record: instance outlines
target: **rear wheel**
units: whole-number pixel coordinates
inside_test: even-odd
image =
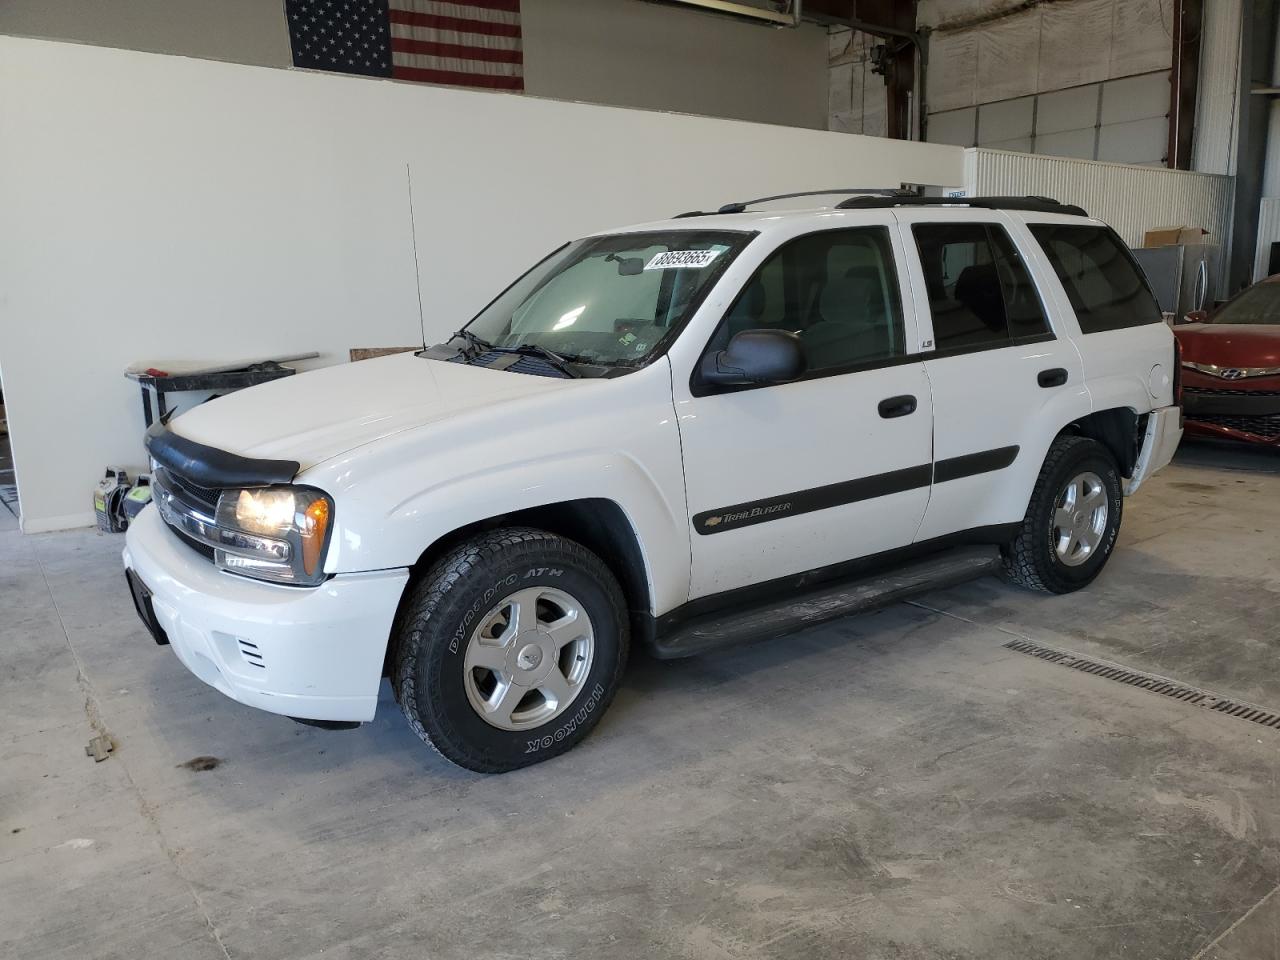
[[[1119,470],[1111,452],[1099,442],[1081,436],[1063,435],[1054,441],[1041,469],[1018,538],[1004,550],[1004,565],[1007,578],[1029,588],[1051,593],[1067,593],[1084,587],[1098,575],[1114,548],[1121,520],[1123,491]]]
[[[443,756],[457,764],[481,772],[504,772],[543,760],[566,751],[586,736],[612,700],[626,661],[628,638],[625,604],[617,582],[605,564],[582,545],[547,532],[525,528],[508,528],[481,534],[450,551],[411,587],[395,628],[392,682],[411,727]]]

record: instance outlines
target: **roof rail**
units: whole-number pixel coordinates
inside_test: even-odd
[[[974,208],[1001,210],[1014,210],[1045,213],[1054,213],[1078,216],[1089,216],[1080,205],[1064,204],[1054,199],[1041,196],[929,197],[911,195],[902,195],[891,197],[869,196],[852,197],[837,204],[836,209],[874,209],[901,206],[966,206]]]
[[[863,188],[837,188],[796,192],[758,198],[750,200],[724,204],[715,211],[690,211],[678,214],[673,219],[720,214],[733,214],[745,212],[747,208],[760,203],[813,196],[840,195],[849,194],[866,196],[872,198],[908,197],[916,195],[910,190],[901,188]]]

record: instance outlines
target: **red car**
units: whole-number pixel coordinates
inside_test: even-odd
[[[1197,311],[1186,315],[1189,322],[1174,328],[1181,350],[1182,396],[1186,433],[1280,447],[1280,273],[1251,286],[1211,313]]]

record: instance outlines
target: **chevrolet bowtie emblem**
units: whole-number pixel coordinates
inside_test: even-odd
[[[717,516],[713,516],[704,520],[704,526],[711,527],[715,526],[721,523],[721,517]]]

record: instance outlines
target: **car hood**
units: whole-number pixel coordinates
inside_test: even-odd
[[[314,370],[240,391],[200,405],[174,419],[169,428],[182,437],[246,457],[296,460],[304,470],[353,448],[405,430],[494,405],[507,403],[536,394],[579,387],[591,381],[562,379],[493,370],[405,353]]]
[[[1181,345],[1183,360],[1226,367],[1267,367],[1280,366],[1280,325],[1262,325],[1197,323],[1178,326],[1174,332]]]

